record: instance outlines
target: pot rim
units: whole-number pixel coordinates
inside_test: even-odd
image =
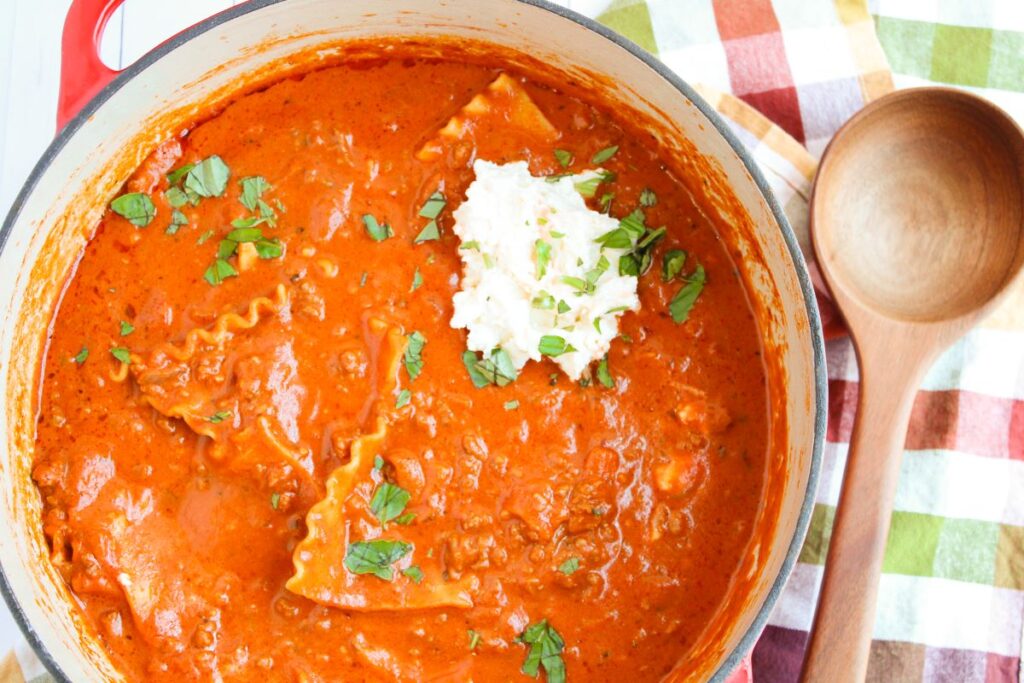
[[[793,535],[780,568],[757,614],[739,641],[712,676],[709,683],[722,683],[754,645],[761,634],[800,553],[813,510],[822,459],[824,436],[827,424],[827,380],[823,334],[812,282],[802,253],[791,225],[749,150],[742,144],[723,118],[687,83],[665,64],[632,41],[584,15],[546,0],[513,0],[522,4],[532,6],[573,22],[601,36],[631,54],[655,72],[698,108],[739,157],[767,204],[781,232],[793,262],[808,316],[813,357],[815,410],[813,443],[806,488]],[[244,15],[288,0],[249,0],[210,17],[182,31],[150,51],[121,71],[91,99],[58,133],[33,168],[14,200],[0,228],[0,251],[3,250],[28,197],[35,189],[40,179],[68,142],[97,110],[130,80],[167,54],[214,28]],[[0,562],[0,592],[15,621],[44,667],[61,683],[70,683],[70,679],[50,653],[30,622],[12,590],[4,569]]]

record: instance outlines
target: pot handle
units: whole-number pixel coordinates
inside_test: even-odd
[[[57,127],[61,128],[97,93],[117,75],[118,71],[109,68],[99,59],[99,48],[104,28],[112,15],[124,0],[73,0],[64,23],[61,48],[61,69],[57,113]]]

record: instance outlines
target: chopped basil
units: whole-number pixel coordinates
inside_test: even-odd
[[[271,494],[270,501],[272,507],[275,511],[279,508],[280,498],[280,493],[275,492]]]
[[[402,389],[397,396],[395,405],[396,409],[400,409],[406,406],[410,403],[412,394],[410,390],[406,389]]]
[[[566,575],[571,575],[580,568],[580,561],[578,557],[570,557],[561,564],[558,568],[559,571]]]
[[[109,350],[113,357],[119,361],[126,364],[130,363],[130,351],[126,348],[120,347],[116,347]]]
[[[463,362],[475,387],[482,388],[492,384],[502,387],[506,386],[517,378],[518,373],[508,353],[502,349],[496,348],[491,353],[490,358],[480,359],[475,352],[467,350],[462,357]]]
[[[469,648],[471,651],[476,649],[480,642],[481,638],[480,634],[476,631],[472,629],[468,629],[467,633],[469,640]]]
[[[222,258],[217,258],[204,274],[204,279],[211,285],[215,286],[220,284],[226,279],[232,277],[237,277],[238,272],[232,265]]]
[[[606,213],[610,212],[611,205],[616,193],[610,192],[612,193],[604,193],[599,200],[599,204],[602,211]]]
[[[408,491],[396,485],[386,482],[377,488],[371,500],[370,505],[371,510],[383,526],[403,513],[411,497]]]
[[[420,584],[423,579],[423,571],[416,565],[412,565],[402,571],[403,574],[409,578],[416,584]]]
[[[381,457],[379,454],[374,456],[374,464],[373,469],[376,471],[380,471],[384,466],[385,462],[382,456]]]
[[[582,196],[588,199],[592,198],[596,195],[597,189],[602,183],[609,182],[615,178],[615,174],[608,172],[598,172],[595,176],[574,182],[574,189]]]
[[[83,346],[80,350],[71,360],[78,365],[81,365],[85,362],[89,355],[89,350],[87,347]]]
[[[175,234],[179,231],[181,227],[188,224],[188,220],[184,213],[177,209],[173,209],[171,215],[171,220],[169,226],[165,229],[165,233],[171,235]]]
[[[169,185],[175,185],[189,172],[195,167],[195,163],[188,163],[170,172],[166,176]]]
[[[566,313],[570,311],[571,307],[563,300],[559,300],[557,306],[557,313],[561,315]]]
[[[562,149],[556,149],[552,152],[559,164],[564,168],[569,167],[573,161],[573,155],[570,151]]]
[[[237,249],[238,243],[228,239],[224,239],[218,244],[217,258],[225,260],[228,259],[236,253]]]
[[[446,205],[446,199],[441,192],[436,191],[428,198],[419,212],[418,216],[430,219],[436,219]]]
[[[631,308],[628,306],[618,306],[608,309],[604,314],[611,314],[628,311]]]
[[[558,382],[559,372],[554,372],[549,374],[549,386],[556,386]]]
[[[403,541],[382,539],[378,539],[370,541],[361,541],[352,543],[348,546],[344,560],[345,567],[354,574],[372,574],[385,581],[392,581],[394,576],[392,565],[403,558],[411,552],[413,548],[412,544]]]
[[[130,323],[122,320],[119,326],[119,332],[122,337],[130,335],[136,328]]]
[[[604,273],[609,269],[610,263],[606,257],[602,254],[599,259],[594,268],[587,271],[584,276],[587,283],[593,287]]]
[[[401,525],[409,525],[415,518],[415,513],[408,512],[399,516],[394,519],[394,523]]]
[[[554,335],[545,335],[541,337],[538,347],[539,352],[543,355],[551,357],[556,357],[566,353],[573,352],[577,350],[562,337]]]
[[[593,326],[600,335],[601,331],[601,319],[600,317],[596,317],[593,321]]]
[[[215,424],[220,423],[226,420],[231,418],[234,414],[230,411],[222,410],[216,412],[212,415],[206,418],[205,417],[206,421]]]
[[[214,234],[214,230],[207,230],[198,237],[197,241],[197,245],[202,245],[211,238]]]
[[[417,266],[414,272],[411,286],[409,292],[411,293],[416,291],[423,283],[423,278]]]
[[[485,268],[493,268],[494,264],[493,259],[490,254],[486,253],[481,254],[484,264]]]
[[[504,403],[504,408],[506,411],[510,411],[518,409],[520,404],[518,400],[513,399]]]
[[[698,264],[693,274],[686,278],[686,283],[676,294],[669,303],[670,314],[675,323],[680,324],[686,321],[694,304],[704,288],[706,276],[703,266]]]
[[[547,267],[551,258],[551,247],[549,243],[538,239],[534,245],[534,255],[536,262],[536,279],[539,280],[543,278],[547,271]]]
[[[110,207],[113,211],[124,218],[137,227],[147,227],[156,215],[156,209],[148,194],[135,192],[119,196],[111,202]]]
[[[185,178],[184,187],[186,191],[190,191],[201,197],[218,197],[224,194],[230,174],[229,168],[218,155],[213,155],[201,161],[188,171]]]
[[[562,276],[560,280],[574,289],[578,295],[593,293],[593,285],[586,280],[585,279],[573,276]]]
[[[252,228],[263,223],[268,223],[269,221],[266,217],[248,216],[250,217],[245,217],[234,219],[231,222],[232,227],[237,228]]]
[[[543,310],[549,310],[555,308],[555,300],[553,296],[545,291],[541,291],[531,302],[532,307]]]
[[[646,232],[645,220],[646,220],[644,212],[638,208],[620,220],[619,227],[627,231],[634,239],[638,239]]]
[[[619,148],[617,145],[613,145],[598,151],[591,159],[591,163],[596,164],[600,164],[612,158],[617,152]]]
[[[620,228],[630,233],[637,241],[636,247],[629,253],[622,256],[619,263],[619,275],[639,277],[650,268],[652,260],[652,253],[655,246],[666,234],[665,226],[652,230],[645,225],[645,215],[642,209],[638,208],[620,221]]]
[[[479,251],[480,247],[479,242],[475,240],[471,240],[462,243],[459,248],[461,250],[475,250]]]
[[[605,388],[614,388],[615,384],[614,380],[610,372],[607,353],[600,361],[597,368],[597,379]]]
[[[283,248],[278,238],[266,239],[265,238],[256,241],[254,245],[259,257],[264,260],[277,258],[281,256],[283,252]]]
[[[673,249],[666,252],[663,257],[662,278],[664,282],[668,282],[675,278],[683,269],[687,256],[685,251],[677,249]]]
[[[411,380],[415,380],[421,373],[423,368],[424,363],[422,357],[422,352],[426,342],[426,338],[418,331],[413,331],[407,338],[407,342],[403,357],[404,366]]]
[[[170,205],[174,208],[180,208],[186,205],[189,201],[187,195],[181,188],[174,186],[165,191],[165,198]]]
[[[374,216],[370,214],[365,214],[362,218],[365,228],[370,237],[375,241],[380,242],[394,235],[391,225],[385,224],[380,224]]]
[[[256,212],[263,193],[271,187],[263,176],[249,176],[240,179],[240,184],[242,188],[242,193],[240,197],[240,201],[250,212]]]
[[[639,202],[642,207],[648,208],[657,205],[657,197],[653,190],[649,188],[644,188],[641,192],[639,199]]]
[[[561,654],[564,648],[564,640],[556,630],[545,619],[527,627],[517,639],[522,643],[529,646],[528,654],[521,668],[521,673],[535,678],[542,666],[546,674],[547,683],[565,683],[566,677],[565,666]]]
[[[418,244],[423,242],[437,240],[440,238],[439,228],[435,220],[430,220],[421,231],[414,239],[414,243]]]
[[[615,228],[599,236],[594,241],[603,247],[619,249],[629,249],[633,247],[633,241],[629,234],[621,228]]]

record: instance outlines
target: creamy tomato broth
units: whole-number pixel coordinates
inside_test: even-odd
[[[81,256],[55,317],[43,368],[34,477],[44,502],[44,527],[54,562],[115,663],[131,680],[515,680],[536,674],[549,680],[656,680],[682,661],[720,611],[756,529],[769,455],[769,399],[761,337],[724,227],[699,210],[671,159],[621,108],[547,76],[511,67],[498,58],[428,57],[410,54],[346,60],[246,95],[160,146],[130,178]],[[638,271],[639,310],[619,310],[597,324],[617,326],[608,351],[572,381],[554,361],[563,352],[547,335],[543,358],[510,368],[501,351],[468,352],[466,330],[450,326],[463,267],[453,215],[467,195],[477,159],[501,165],[524,160],[535,177],[600,171],[598,182],[578,188],[589,207],[636,231],[621,252]],[[568,308],[591,295],[584,283]]]

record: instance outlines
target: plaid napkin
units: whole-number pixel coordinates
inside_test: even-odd
[[[947,83],[988,97],[1024,123],[1024,0],[588,0],[558,0],[633,39],[695,85],[725,117],[752,152],[792,222],[808,258],[807,201],[817,159],[836,129],[865,103],[893,89],[933,83]],[[994,315],[943,356],[927,376],[913,411],[884,566],[868,680],[887,682],[1024,683],[1020,664],[1024,602],[1024,287]],[[858,380],[855,358],[849,340],[837,339],[827,343],[830,401],[824,467],[811,527],[798,564],[754,652],[754,676],[758,683],[795,682],[815,604],[855,411]],[[0,681],[48,680],[23,641],[0,664]]]
[[[673,0],[615,0],[593,15],[654,53],[686,79],[697,84],[753,152],[800,237],[807,256],[807,201],[816,161],[836,129],[862,105],[894,88],[944,82],[991,98],[1024,124],[1024,3],[1019,0],[875,0],[870,6],[861,0],[714,0],[710,3]],[[1024,607],[1024,287],[997,312],[941,358],[925,379],[912,415],[883,570],[868,681],[1022,682],[1021,648]],[[855,355],[848,339],[836,339],[827,344],[830,401],[823,473],[809,534],[794,572],[753,655],[755,681],[796,681],[819,587],[856,406],[858,379]],[[568,5],[592,11],[594,2],[571,0]]]

